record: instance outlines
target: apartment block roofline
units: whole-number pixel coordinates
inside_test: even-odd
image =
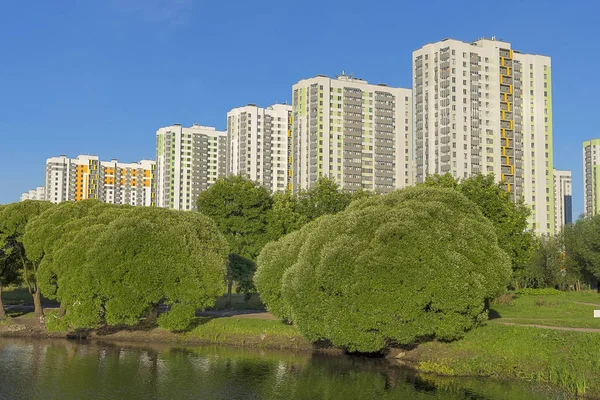
[[[473,41],[469,42],[458,39],[450,38],[447,37],[437,42],[433,42],[427,43],[423,45],[414,51],[419,50],[426,46],[441,42],[452,41],[470,45],[477,46],[477,42],[484,41],[492,41],[497,42],[506,43],[510,45],[511,43],[495,36],[487,37],[483,36]],[[537,56],[550,57],[546,55],[534,53],[525,53],[520,50],[512,49],[514,53],[520,54],[524,54]]]

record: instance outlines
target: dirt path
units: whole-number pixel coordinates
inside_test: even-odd
[[[499,324],[511,326],[515,326],[532,327],[536,328],[545,329],[564,331],[586,332],[589,333],[600,333],[600,328],[586,328],[566,327],[552,326],[532,324],[523,324],[508,322],[504,322],[500,320],[493,320],[488,322]]]
[[[573,303],[582,305],[586,305],[600,307],[600,304],[591,303],[583,302],[573,302]]]
[[[197,316],[202,317],[209,317],[220,318],[224,317],[239,318],[255,319],[270,320],[275,320],[278,318],[268,312],[257,310],[221,310],[219,311],[200,311],[196,313]]]

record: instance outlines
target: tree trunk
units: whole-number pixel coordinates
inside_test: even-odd
[[[228,283],[228,290],[227,295],[226,308],[231,308],[232,304],[232,292],[233,280],[229,280]]]
[[[44,316],[41,301],[41,293],[38,287],[35,292],[32,295],[34,303],[34,312],[36,317],[38,318]]]
[[[6,319],[6,315],[3,304],[2,297],[2,283],[0,280],[0,320],[2,320]]]

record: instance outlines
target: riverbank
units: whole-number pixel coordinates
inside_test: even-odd
[[[600,332],[595,332],[600,322],[593,319],[593,308],[600,308],[600,296],[592,293],[578,293],[543,296],[519,296],[494,305],[491,314],[493,318],[484,326],[468,332],[463,339],[450,343],[430,342],[408,349],[394,349],[388,356],[423,373],[454,377],[489,377],[501,380],[517,378],[559,388],[570,393],[600,399],[600,364],[597,357],[597,350],[600,346]],[[183,345],[215,345],[270,349],[297,352],[321,352],[341,354],[341,350],[323,346],[317,346],[303,339],[295,327],[284,323],[263,312],[248,313],[212,312],[198,318],[194,328],[184,333],[174,333],[155,327],[132,329],[115,329],[85,332],[89,340],[140,343],[159,343]],[[46,332],[36,327],[37,321],[24,315],[0,324],[0,337],[67,338],[69,334],[62,332]],[[538,323],[540,321],[553,324],[552,329],[517,325]]]

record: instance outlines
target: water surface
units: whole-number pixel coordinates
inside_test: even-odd
[[[373,359],[344,356],[330,356],[223,347],[176,347],[164,345],[102,343],[98,342],[81,343],[59,340],[29,340],[0,338],[0,399],[229,399],[279,399],[283,400],[356,399],[481,399],[539,400],[567,398],[561,394],[542,392],[523,381],[503,382],[474,379],[443,379],[418,375],[385,359]]]

